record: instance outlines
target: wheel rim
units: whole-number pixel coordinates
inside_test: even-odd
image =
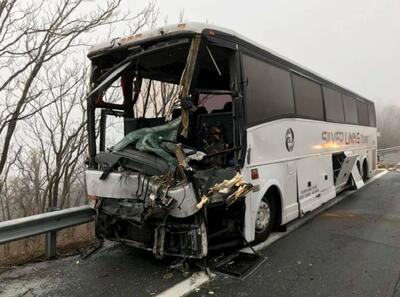
[[[262,200],[260,204],[259,208],[257,212],[256,221],[255,231],[258,233],[260,233],[264,232],[267,228],[270,222],[271,211],[268,203]]]

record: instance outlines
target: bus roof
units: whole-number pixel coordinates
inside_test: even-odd
[[[121,48],[131,47],[151,39],[157,39],[157,37],[166,37],[171,35],[186,34],[202,34],[204,30],[215,30],[232,36],[267,52],[272,55],[293,65],[303,70],[320,79],[345,90],[350,93],[354,94],[358,98],[373,103],[373,102],[351,91],[347,88],[328,79],[314,71],[262,45],[230,29],[205,23],[197,22],[189,22],[185,23],[174,24],[160,27],[139,33],[122,37],[115,38],[109,41],[100,43],[91,47],[88,52],[88,57],[90,58],[99,54]]]

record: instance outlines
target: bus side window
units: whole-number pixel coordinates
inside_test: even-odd
[[[247,125],[252,126],[275,119],[294,114],[294,103],[291,85],[290,75],[289,71],[277,67],[263,61],[247,55],[242,56],[246,82],[245,96],[247,120]]]
[[[322,98],[321,85],[313,81],[299,75],[293,73],[292,78],[294,94],[296,105],[296,114],[302,117],[311,118],[320,120],[324,120],[324,114]]]
[[[343,104],[342,95],[337,91],[327,87],[323,87],[324,97],[325,112],[326,120],[329,121],[341,123],[345,122],[344,121],[344,115]]]
[[[358,124],[361,125],[365,126],[369,126],[369,113],[367,104],[365,102],[357,101],[358,117]]]
[[[346,95],[343,95],[343,99],[345,115],[345,122],[347,123],[354,124],[358,124],[358,117],[357,108],[357,104],[355,99]]]

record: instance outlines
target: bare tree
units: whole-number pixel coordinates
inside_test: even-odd
[[[11,208],[10,203],[11,205],[11,199],[9,199],[13,196],[11,195],[9,178],[10,171],[12,166],[17,160],[20,156],[22,148],[23,147],[19,147],[16,152],[13,153],[13,158],[7,165],[4,171],[4,173],[0,180],[0,200],[1,216],[2,220],[7,220],[11,219],[12,215]]]
[[[39,151],[31,151],[25,156],[19,154],[16,159],[14,165],[18,170],[18,174],[7,180],[7,184],[8,188],[4,190],[4,195],[8,195],[6,198],[7,203],[12,205],[12,210],[9,219],[11,218],[11,215],[16,217],[32,215],[40,212],[40,207],[42,195],[41,189],[44,184],[44,178],[42,173],[41,156]]]
[[[116,12],[122,0],[104,0],[101,5],[93,5],[84,0],[33,1],[11,0],[3,0],[0,4],[0,70],[2,74],[0,78],[0,134],[3,138],[0,151],[0,176],[5,169],[12,140],[19,120],[28,118],[54,102],[43,99],[43,87],[37,84],[37,77],[43,71],[44,67],[54,61],[58,56],[71,53],[74,49],[83,45],[85,40],[84,34],[101,26],[129,20],[137,25],[136,30],[146,25],[154,10],[154,4],[152,3],[140,12],[132,16],[126,15],[117,15]]]
[[[40,110],[27,121],[26,139],[32,139],[24,146],[30,150],[28,156],[35,152],[39,152],[41,172],[44,177],[43,186],[36,182],[36,186],[41,186],[41,200],[37,201],[40,211],[44,211],[46,206],[63,207],[68,199],[70,187],[77,175],[83,173],[78,167],[83,167],[84,153],[86,148],[85,113],[84,101],[86,90],[85,86],[86,68],[82,69],[81,64],[76,61],[68,61],[72,66],[67,67],[63,66],[68,57],[59,56],[51,66],[45,66],[43,76],[39,77],[45,87],[48,100],[55,102],[51,106]],[[33,165],[30,169],[19,168],[21,172],[34,169]],[[36,193],[37,189],[32,192]]]
[[[168,117],[176,106],[179,90],[179,86],[175,84],[168,83],[159,81],[153,81],[146,79],[142,83],[142,88],[139,99],[135,107],[135,117]]]
[[[84,98],[86,91],[86,63],[82,62],[82,52],[86,52],[86,47],[92,38],[86,33],[95,31],[101,26],[107,25],[112,31],[116,24],[123,26],[128,34],[134,34],[143,28],[154,25],[158,12],[153,1],[135,14],[129,12],[117,13],[121,0],[106,0],[96,4],[83,0],[41,0],[37,1],[13,0],[1,0],[0,5],[0,173],[0,205],[3,219],[10,219],[13,214],[9,204],[17,205],[21,211],[19,215],[25,215],[44,211],[47,206],[55,206],[62,207],[79,203],[82,193],[82,180],[84,156],[86,145]],[[23,122],[24,133],[17,130],[17,122]],[[13,146],[19,147],[20,142],[24,144],[22,149],[12,150]]]
[[[382,136],[378,138],[378,144],[380,148],[384,148],[398,146],[400,145],[400,135],[399,131],[400,123],[400,107],[397,105],[387,105],[382,108],[377,110],[377,125],[378,131],[382,133]]]

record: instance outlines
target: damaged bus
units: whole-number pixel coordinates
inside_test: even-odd
[[[88,199],[93,200],[96,213],[96,233],[97,237],[121,242],[151,251],[158,257],[171,256],[200,259],[214,251],[263,242],[273,230],[284,231],[287,223],[315,209],[349,187],[360,187],[373,173],[376,167],[377,142],[374,103],[229,30],[205,24],[187,23],[168,26],[104,43],[91,48],[88,55],[92,63],[91,90],[87,97],[88,137],[89,156],[86,177]],[[164,83],[177,91],[165,102],[160,92],[152,98],[154,104],[168,105],[164,113],[157,113],[154,106],[149,104],[150,85],[161,87]],[[121,123],[118,129],[111,129],[109,123],[112,118],[120,119]],[[118,134],[122,137],[109,144],[105,139]]]

